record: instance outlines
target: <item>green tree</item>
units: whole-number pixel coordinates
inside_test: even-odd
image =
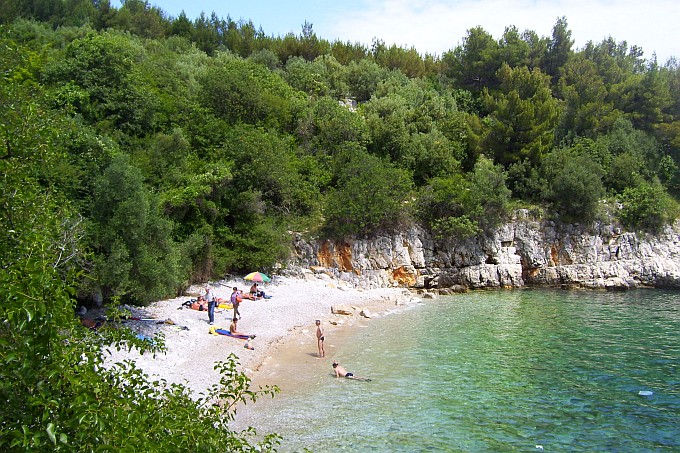
[[[399,70],[404,74],[411,78],[423,77],[425,74],[425,65],[423,59],[415,48],[405,49],[394,44],[388,48],[384,46],[379,47],[380,50],[374,53],[374,60],[381,66],[393,70]]]
[[[281,64],[277,55],[272,50],[268,49],[262,49],[252,53],[248,58],[248,60],[262,65],[272,71],[278,68]]]
[[[327,41],[319,39],[314,32],[312,23],[305,21],[302,27],[302,32],[300,38],[300,54],[298,55],[308,61],[313,61],[318,57],[330,53],[330,45]]]
[[[495,166],[489,159],[482,157],[475,165],[473,171],[467,175],[455,174],[433,178],[420,190],[416,206],[418,217],[440,238],[454,237],[467,238],[496,227],[505,219],[509,211],[510,190],[506,187],[504,170],[499,166]]]
[[[322,73],[324,73],[326,78],[326,83],[329,88],[329,94],[332,98],[340,100],[345,99],[349,96],[349,87],[347,83],[347,67],[341,64],[336,58],[331,55],[321,55],[314,60],[314,63],[323,67]]]
[[[470,182],[461,173],[447,176],[433,178],[420,190],[416,204],[416,211],[419,219],[423,221],[433,232],[437,238],[468,238],[480,233],[482,228],[471,218],[475,215],[472,197],[472,190]]]
[[[384,229],[388,230],[396,227],[404,218],[406,206],[404,202],[411,189],[412,184],[410,176],[406,171],[396,168],[388,163],[360,149],[355,149],[337,157],[337,184],[329,193],[325,210],[326,229],[329,234],[341,237],[349,235],[370,235]]]
[[[102,130],[108,132],[118,129],[132,135],[141,135],[153,129],[154,98],[140,78],[137,62],[144,57],[144,49],[130,37],[113,32],[106,32],[101,34],[91,33],[83,38],[74,40],[66,48],[63,58],[46,68],[45,78],[49,85],[58,93],[64,93],[66,89],[73,93],[67,97],[62,96],[58,99],[74,100],[72,104],[58,105],[63,108],[71,108]]]
[[[666,123],[659,125],[658,134],[664,150],[665,155],[661,161],[665,169],[669,171],[662,171],[659,176],[673,194],[677,194],[680,189],[680,174],[678,171],[680,160],[680,121],[675,121],[671,123]]]
[[[220,38],[218,31],[215,27],[215,22],[210,20],[202,11],[200,16],[194,20],[192,35],[192,40],[197,46],[201,50],[210,56],[214,56],[220,45]]]
[[[620,91],[621,95],[619,98],[618,107],[637,129],[648,131],[653,131],[657,125],[669,118],[664,113],[673,101],[668,83],[662,75],[660,69],[654,61],[644,73],[629,77]]]
[[[162,216],[158,198],[144,186],[141,174],[137,168],[131,166],[127,157],[120,155],[115,157],[110,165],[96,183],[93,213],[93,230],[95,259],[97,280],[105,297],[120,296],[145,304],[161,299],[176,292],[188,274],[188,263],[182,263],[178,248],[172,238],[172,224]]]
[[[590,42],[586,43],[585,47],[581,52],[586,58],[595,64],[602,79],[611,95],[614,95],[616,86],[624,82],[631,75],[641,72],[644,65],[638,48],[634,46],[629,48],[628,44],[624,41],[618,43],[611,37],[610,37],[597,44]],[[617,99],[609,99],[614,103]]]
[[[481,27],[476,27],[468,30],[467,35],[463,40],[463,44],[458,46],[452,51],[443,53],[442,60],[445,74],[457,82],[458,86],[479,94],[485,86],[491,90],[497,86],[496,74],[502,63],[498,57],[499,51],[499,45],[488,32]]]
[[[399,166],[413,172],[416,184],[420,185],[430,177],[458,170],[464,156],[463,143],[458,134],[461,123],[456,98],[452,92],[447,90],[440,92],[434,89],[428,82],[421,79],[409,79],[399,73],[392,73],[389,78],[380,84],[373,98],[361,107],[371,134],[370,152],[381,156],[388,157]]]
[[[650,182],[640,181],[639,185],[632,187],[627,187],[620,196],[622,207],[619,214],[623,224],[629,228],[638,229],[654,232],[658,232],[665,226],[673,223],[677,217],[678,213],[678,204],[668,195],[659,181],[655,179]]]
[[[616,119],[621,113],[614,109],[613,105],[608,99],[607,89],[594,63],[585,58],[583,54],[576,54],[563,66],[562,73],[557,90],[560,97],[564,101],[564,105],[557,134],[560,139],[572,140],[577,136],[593,138],[609,130]]]
[[[487,231],[498,226],[509,215],[509,204],[511,192],[506,185],[506,176],[504,170],[500,165],[496,165],[490,160],[484,157],[476,163],[472,173],[469,176],[471,192],[471,201],[474,208],[474,214],[470,217],[477,222],[481,229]]]
[[[410,140],[410,134],[415,131],[410,130],[411,125],[409,121],[412,115],[412,110],[406,99],[397,94],[381,97],[375,97],[363,107],[365,117],[371,136],[370,149],[372,153],[399,163],[405,153],[405,149]]]
[[[171,31],[171,35],[179,36],[185,38],[190,39],[192,35],[193,25],[186,15],[186,14],[183,10],[177,17],[172,20]]]
[[[501,61],[507,64],[511,67],[525,66],[530,66],[529,57],[531,50],[530,44],[523,38],[516,26],[506,27],[499,44],[499,57]]]
[[[554,132],[559,116],[560,108],[559,101],[553,97],[550,88],[549,78],[537,69],[530,71],[525,67],[513,69],[504,64],[498,72],[498,77],[501,82],[498,92],[491,92],[485,89],[483,93],[483,102],[489,114],[483,134],[483,147],[492,151],[495,161],[505,166],[527,159],[535,165],[539,163],[543,155],[552,148]]]
[[[167,210],[182,226],[182,235],[193,249],[194,264],[202,275],[217,276],[256,267],[266,269],[285,258],[289,252],[285,237],[288,226],[303,224],[308,217],[317,216],[320,209],[320,184],[327,184],[329,178],[311,156],[299,157],[292,137],[250,125],[240,124],[226,129],[223,143],[208,156],[212,162],[193,161],[193,178],[186,178],[173,189],[165,193]]]
[[[291,57],[286,63],[285,67],[284,78],[293,88],[315,96],[327,96],[330,92],[330,87],[327,82],[328,78],[325,65],[314,62],[310,62],[300,57]]]
[[[228,138],[223,145],[221,159],[227,158],[234,162],[234,178],[230,183],[230,191],[260,193],[262,208],[250,211],[270,215],[279,213],[292,216],[308,214],[316,209],[319,203],[317,181],[307,180],[299,174],[298,169],[303,165],[297,155],[297,149],[293,140],[289,135],[283,135],[246,125],[239,125],[230,131]],[[243,219],[244,209],[240,209],[232,213],[239,219]]]
[[[297,129],[297,134],[301,147],[313,155],[332,155],[343,149],[347,142],[356,143],[362,146],[366,146],[369,140],[367,125],[363,116],[348,109],[329,97],[322,97],[310,101],[304,112],[300,114]]]
[[[674,57],[669,59],[665,65],[660,70],[662,76],[671,93],[678,93],[680,89],[680,63],[678,60],[679,57]],[[669,120],[676,121],[680,120],[680,96],[672,96],[671,101],[664,112],[669,118]]]
[[[165,17],[165,13],[157,7],[151,5],[145,0],[122,0],[122,5],[115,17],[111,25],[115,28],[127,31],[135,35],[146,38],[162,38],[168,35],[172,26],[171,22]]]
[[[547,192],[547,183],[541,174],[540,168],[533,165],[527,160],[516,162],[510,165],[507,170],[507,184],[512,193],[513,197],[517,199],[535,202],[542,202],[544,196]]]
[[[337,61],[346,66],[353,62],[358,62],[364,59],[368,56],[369,52],[365,45],[358,43],[351,43],[348,41],[344,42],[337,40],[331,43],[331,54]]]
[[[527,30],[522,33],[522,40],[527,43],[529,49],[526,62],[527,67],[531,70],[543,67],[550,39],[549,38],[541,37],[533,30]]]
[[[598,203],[605,193],[602,181],[602,168],[592,157],[576,148],[561,148],[555,150],[546,157],[542,164],[543,172],[548,183],[548,191],[545,195],[546,199],[551,202],[554,209],[565,222],[576,222],[592,220],[597,214]]]
[[[252,21],[248,21],[242,20],[235,22],[228,18],[225,26],[225,21],[220,21],[218,27],[219,32],[221,35],[221,45],[224,46],[233,53],[243,58],[247,58],[259,49],[257,43],[258,40],[262,38],[263,34],[261,30],[256,30],[255,26]]]
[[[350,62],[347,69],[347,83],[350,95],[359,102],[367,101],[377,89],[379,82],[386,78],[387,70],[381,67],[376,63],[368,59],[362,59],[357,62],[353,61]]]
[[[297,93],[278,75],[273,73],[261,65],[231,57],[226,57],[222,65],[216,64],[207,69],[200,79],[201,91],[199,95],[202,105],[206,106],[219,117],[233,124],[240,122],[263,125],[288,130],[293,126],[294,113],[301,99]]]
[[[603,182],[608,189],[615,193],[621,193],[625,188],[637,186],[641,180],[652,180],[659,172],[662,158],[660,146],[655,138],[640,130],[636,130],[628,120],[621,118],[616,121],[608,134],[599,136],[590,147],[592,154],[604,169]]]
[[[553,28],[552,38],[548,44],[544,65],[542,68],[546,74],[550,76],[553,85],[556,85],[561,75],[561,71],[572,53],[572,47],[574,42],[571,38],[571,32],[568,28],[567,20],[565,16],[558,18]]]
[[[460,143],[450,141],[443,133],[436,129],[426,133],[413,133],[405,146],[399,164],[412,171],[414,183],[418,186],[424,185],[429,178],[455,173],[461,171],[461,164],[459,159],[462,155],[462,147]]]

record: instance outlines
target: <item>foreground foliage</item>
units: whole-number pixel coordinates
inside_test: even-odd
[[[163,351],[162,343],[154,347],[121,329],[103,327],[95,332],[82,326],[75,315],[76,303],[74,285],[86,259],[81,252],[84,230],[77,211],[58,189],[63,155],[62,138],[69,134],[70,124],[43,107],[43,100],[30,84],[8,84],[6,79],[0,94],[4,151],[0,164],[0,319],[0,449],[4,451],[268,451],[277,447],[277,436],[265,436],[259,444],[252,441],[254,432],[234,433],[228,427],[236,404],[255,400],[262,395],[275,393],[276,389],[250,390],[247,376],[238,372],[235,356],[216,366],[222,377],[207,393],[195,400],[185,387],[152,381],[129,362],[104,366],[105,348],[137,348],[148,353]],[[133,205],[148,211],[143,192]],[[113,217],[121,205],[108,200]],[[137,211],[142,220],[149,217]]]

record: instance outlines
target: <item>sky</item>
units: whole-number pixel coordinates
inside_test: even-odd
[[[565,16],[577,50],[590,41],[598,43],[609,37],[643,48],[645,58],[649,59],[655,51],[658,63],[663,64],[672,56],[680,58],[680,0],[397,0],[289,0],[148,0],[149,4],[158,7],[174,18],[183,11],[191,21],[203,12],[209,17],[213,11],[221,18],[230,17],[233,21],[251,20],[257,29],[261,28],[267,36],[284,36],[290,32],[300,36],[304,22],[311,23],[317,37],[332,42],[336,40],[360,43],[369,48],[375,37],[389,46],[393,44],[407,48],[414,47],[419,53],[439,56],[461,44],[469,29],[480,25],[497,40],[501,38],[506,27],[515,25],[520,31],[533,30],[540,36],[550,37],[558,17]]]

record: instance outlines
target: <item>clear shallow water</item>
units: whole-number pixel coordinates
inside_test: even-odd
[[[371,320],[368,328],[354,330],[351,339],[329,353],[357,375],[373,378],[372,383],[331,378],[330,359],[285,371],[300,381],[272,400],[261,400],[252,408],[253,424],[261,432],[277,432],[285,438],[279,451],[358,451],[391,452],[462,451],[466,452],[601,451],[627,452],[680,451],[680,292],[638,290],[624,293],[576,292],[542,290],[490,291],[436,299],[399,314]],[[652,396],[640,396],[639,391],[652,391]]]

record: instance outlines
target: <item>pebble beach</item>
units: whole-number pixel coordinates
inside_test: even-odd
[[[309,343],[308,354],[316,354],[315,319],[321,320],[327,334],[332,334],[335,329],[350,329],[359,321],[365,322],[373,316],[388,311],[412,298],[411,292],[403,288],[384,288],[362,289],[334,279],[325,274],[308,273],[301,277],[287,277],[275,276],[271,282],[258,285],[270,298],[255,300],[244,299],[240,306],[241,319],[238,326],[239,331],[257,336],[251,343],[254,349],[244,349],[245,341],[221,335],[210,334],[211,327],[228,329],[234,310],[224,308],[215,310],[215,326],[210,326],[207,312],[184,307],[183,303],[203,293],[205,285],[190,287],[182,297],[159,301],[142,308],[129,307],[133,318],[125,324],[139,335],[152,340],[160,334],[164,337],[166,353],[140,354],[136,351],[111,351],[107,359],[110,363],[131,359],[153,380],[162,379],[170,383],[182,383],[198,396],[220,379],[214,368],[215,362],[223,361],[232,353],[237,356],[240,368],[254,382],[273,384],[278,382],[267,382],[267,363],[278,350],[294,343]],[[216,297],[228,302],[233,286],[247,293],[252,283],[240,278],[208,283]]]

